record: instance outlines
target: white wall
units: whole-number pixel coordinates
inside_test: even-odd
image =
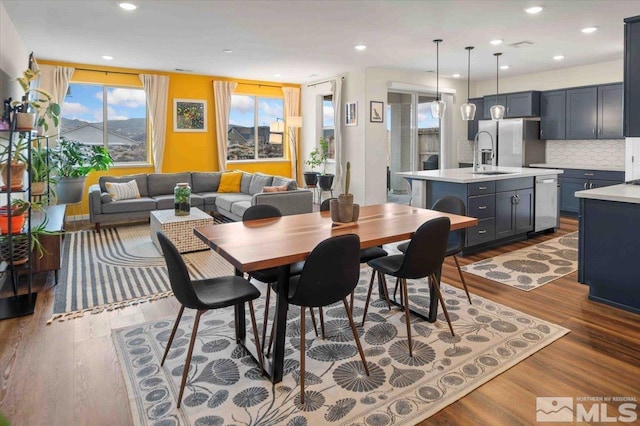
[[[22,72],[28,67],[29,54],[13,23],[7,13],[2,2],[0,2],[0,68],[10,79],[0,78],[0,95],[5,96],[11,96],[14,100],[20,99],[22,95],[22,91],[19,85],[14,79],[22,74]]]
[[[623,82],[624,60],[618,61],[607,62],[577,67],[567,68],[544,72],[524,75],[515,77],[508,77],[508,71],[501,71],[499,75],[499,93],[505,93],[532,90],[549,90],[590,85]],[[496,82],[495,78],[474,83],[471,89],[474,97],[495,94],[496,88]]]

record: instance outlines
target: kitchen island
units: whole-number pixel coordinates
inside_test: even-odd
[[[576,197],[580,198],[579,234],[578,282],[589,285],[589,299],[621,308],[636,313],[640,312],[640,185],[621,184],[607,187],[575,192]]]
[[[475,172],[470,168],[436,170],[396,173],[409,181],[412,194],[412,205],[429,209],[437,199],[446,196],[455,196],[464,201],[467,209],[466,215],[478,218],[480,224],[467,230],[464,254],[527,238],[527,234],[534,231],[553,230],[557,227],[558,214],[557,207],[557,175],[563,173],[563,170],[553,169],[484,166],[482,170]]]

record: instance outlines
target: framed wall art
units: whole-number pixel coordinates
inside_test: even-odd
[[[384,102],[378,101],[370,101],[370,122],[383,123],[384,111]]]
[[[351,103],[346,103],[345,106],[345,126],[356,126],[357,124],[357,102],[353,102]]]
[[[207,100],[179,99],[174,99],[173,128],[174,132],[207,132]]]

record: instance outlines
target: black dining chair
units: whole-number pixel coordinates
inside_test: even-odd
[[[359,264],[360,248],[360,241],[358,236],[354,234],[349,234],[332,237],[323,241],[314,248],[307,259],[301,274],[290,279],[288,298],[288,304],[300,306],[300,371],[301,403],[304,404],[305,351],[305,308],[322,307],[331,305],[342,300],[365,372],[369,376],[369,370],[347,299],[347,295],[351,294],[358,283],[360,268]]]
[[[469,303],[472,304],[471,297],[458,260],[457,256],[465,247],[466,229],[461,229],[450,232],[445,257],[453,256],[462,284],[467,296]],[[466,208],[464,202],[459,198],[451,196],[446,196],[437,200],[432,206],[432,210],[459,215],[466,215]],[[408,242],[397,245],[397,249],[403,253],[405,252],[408,245]]]
[[[406,280],[428,277],[437,295],[452,334],[455,335],[440,289],[440,284],[437,276],[442,266],[445,255],[450,226],[450,220],[446,217],[439,217],[428,221],[419,227],[412,237],[404,254],[392,255],[371,260],[368,265],[381,273],[384,287],[387,287],[385,274],[399,278],[403,300],[410,355],[412,358],[411,326],[408,293]],[[372,290],[372,285],[370,285],[367,301]]]
[[[376,258],[387,256],[388,252],[381,247],[377,246],[369,247],[370,248],[361,249],[360,254],[360,263],[366,263]],[[323,201],[320,207],[320,211],[326,211],[330,210],[330,201],[337,198],[331,198]],[[320,310],[320,319],[323,336],[324,338],[324,328],[322,310]],[[354,299],[354,295],[352,292],[350,299],[350,304],[352,313],[353,313]],[[389,295],[385,292],[385,296],[389,310],[391,310],[389,299]],[[376,275],[376,271],[374,270],[371,276],[371,281],[370,286],[374,280]]]
[[[264,372],[262,353],[253,305],[253,301],[261,296],[259,290],[246,279],[236,276],[226,276],[197,280],[191,280],[186,264],[175,246],[161,230],[157,234],[165,259],[172,291],[181,305],[179,312],[165,349],[161,364],[163,366],[171,346],[185,308],[196,309],[197,311],[186,359],[177,403],[177,407],[180,408],[198,329],[200,318],[207,310],[224,308],[243,304],[248,302],[260,370]]]
[[[278,267],[249,272],[249,277],[261,282],[267,284],[264,318],[262,330],[262,348],[264,352],[264,349],[268,319],[271,292],[271,288],[273,284],[277,283],[278,279]],[[244,213],[242,219],[243,222],[254,220],[283,217],[280,211],[277,207],[270,205],[255,205],[247,208]],[[298,262],[290,265],[290,276],[299,275],[305,262]],[[312,310],[311,314],[314,327],[317,331],[315,317]]]

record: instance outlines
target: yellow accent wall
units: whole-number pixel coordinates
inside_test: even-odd
[[[235,94],[283,97],[278,83],[259,81],[242,80],[220,77],[124,68],[104,67],[55,61],[39,60],[39,63],[57,66],[68,66],[76,68],[71,82],[109,84],[133,87],[143,87],[138,74],[146,73],[170,76],[167,111],[166,140],[162,171],[168,173],[187,171],[218,171],[217,145],[213,80],[238,82]],[[173,132],[173,101],[174,98],[207,100],[207,132],[203,133]],[[260,172],[291,177],[291,163],[287,160],[266,161],[262,160],[253,162],[240,162],[229,164],[227,168],[243,170],[249,172]],[[97,183],[99,176],[106,175],[118,176],[139,173],[154,173],[154,166],[124,167],[113,167],[107,172],[92,172],[87,179],[87,186]],[[68,216],[88,214],[88,202],[85,194],[81,206],[69,206]],[[289,159],[289,146],[285,143],[285,156]],[[299,87],[299,85],[284,83],[281,86]]]

